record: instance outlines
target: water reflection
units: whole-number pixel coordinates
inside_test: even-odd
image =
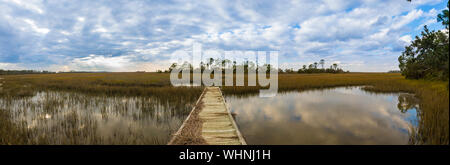
[[[333,89],[298,92],[279,93],[276,97],[268,98],[261,98],[257,96],[243,97],[231,96],[227,96],[226,99],[230,106],[231,110],[237,114],[236,121],[249,144],[407,144],[409,137],[408,132],[417,122],[417,116],[416,111],[418,107],[417,100],[412,94],[375,94],[364,91],[359,87],[346,87]]]
[[[0,98],[0,109],[9,110],[13,115],[13,120],[17,123],[22,123],[29,130],[30,134],[29,138],[33,144],[166,144],[170,138],[171,134],[176,131],[190,111],[192,104],[187,101],[170,102],[155,98],[149,97],[123,97],[101,96],[90,96],[78,93],[58,92],[39,92],[33,97],[19,99],[5,98]]]

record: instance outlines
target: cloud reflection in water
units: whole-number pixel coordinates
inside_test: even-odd
[[[232,111],[237,113],[236,121],[249,144],[407,144],[409,136],[408,131],[417,118],[416,113],[417,106],[401,106],[407,104],[407,94],[376,94],[367,92],[362,90],[358,87],[345,87],[333,89],[298,92],[279,93],[276,97],[270,98],[261,98],[257,96],[243,97],[228,96],[226,99],[229,104]],[[399,105],[399,100],[403,102]],[[406,108],[402,110],[401,107]]]

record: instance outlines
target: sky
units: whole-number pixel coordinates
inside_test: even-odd
[[[242,1],[226,0],[220,1],[160,0],[147,1],[139,0],[116,0],[112,1],[100,0],[0,0],[0,69],[25,69],[59,71],[110,71],[114,72],[151,71],[169,68],[172,53],[178,50],[192,51],[193,43],[200,43],[204,49],[224,51],[236,50],[249,51],[279,51],[279,67],[297,69],[324,58],[326,67],[336,62],[344,70],[364,72],[381,72],[398,69],[398,58],[406,45],[427,25],[433,30],[439,30],[445,28],[436,19],[436,15],[446,8],[447,0],[414,0],[410,2],[403,0],[302,0],[293,1],[253,0]]]

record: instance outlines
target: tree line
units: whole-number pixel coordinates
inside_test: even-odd
[[[44,71],[28,70],[6,70],[0,69],[0,75],[9,75],[26,74],[47,74],[54,73],[56,72]]]
[[[330,68],[325,68],[325,61],[326,60],[322,59],[318,62],[315,62],[311,64],[307,65],[303,65],[302,68],[298,69],[297,72],[298,73],[337,73],[344,73],[344,70],[341,68],[339,68],[337,63],[333,63],[333,64],[328,67]],[[285,70],[285,73],[293,73],[293,69],[289,69],[291,70]],[[320,64],[321,68],[317,68]],[[348,70],[347,72],[349,72]]]
[[[243,63],[239,64],[235,61],[216,59],[210,58],[205,62],[201,62],[198,68],[194,68],[192,64],[185,62],[181,64],[176,63],[172,63],[170,67],[166,70],[157,70],[158,73],[167,73],[171,72],[174,68],[188,69],[192,72],[196,70],[202,73],[204,70],[221,69],[224,74],[225,69],[232,69],[234,74],[236,72],[236,68],[241,67],[244,69],[244,73],[248,73],[249,69],[255,70],[257,73],[259,69],[255,63],[250,61],[244,61]],[[315,62],[311,64],[307,65],[302,65],[304,66],[296,71],[292,68],[288,69],[274,68],[269,64],[265,64],[260,67],[266,68],[267,73],[273,70],[278,70],[278,73],[302,73],[306,74],[315,73],[345,73],[344,69],[339,68],[338,63],[333,63],[329,68],[325,68],[325,60],[321,58],[320,62]],[[319,68],[319,63],[322,68]]]

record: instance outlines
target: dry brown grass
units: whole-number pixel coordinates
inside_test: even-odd
[[[16,123],[11,120],[12,117],[10,112],[6,110],[2,109],[0,109],[0,125],[1,123],[0,130],[0,145],[8,145],[19,144],[23,144],[27,143],[28,139],[27,130],[23,127],[22,123]]]
[[[204,108],[204,104],[203,101],[201,101],[204,95],[200,96],[199,101],[195,106],[191,113],[186,120],[177,133],[169,143],[169,145],[203,145],[207,144],[205,140],[203,139],[202,134],[202,129],[203,121],[200,119],[199,114],[202,110]]]
[[[86,97],[68,97],[62,98],[56,102],[51,99],[43,105],[43,110],[59,112],[60,103],[63,99],[71,105],[69,100],[73,100],[85,106],[90,102],[97,104],[103,104],[95,102],[92,98],[108,98],[123,97],[130,98],[134,97],[143,98],[152,98],[152,101],[146,101],[142,111],[146,117],[155,118],[155,122],[166,123],[173,120],[151,116],[158,107],[167,109],[167,115],[172,115],[173,118],[185,116],[189,113],[202,91],[202,88],[174,87],[170,86],[169,78],[167,74],[148,73],[66,73],[62,74],[22,75],[17,75],[1,76],[3,84],[0,93],[0,98],[8,102],[8,100],[16,100],[27,98],[34,95],[39,91],[48,92],[57,91],[61,91],[69,93],[79,93]],[[142,134],[122,134],[106,139],[98,138],[95,128],[87,127],[96,125],[88,120],[82,120],[79,118],[69,118],[60,124],[64,129],[60,129],[56,126],[57,131],[51,131],[56,135],[48,136],[42,136],[44,131],[35,131],[31,129],[27,129],[25,125],[12,120],[0,120],[0,129],[12,131],[8,134],[4,133],[0,134],[0,138],[9,139],[7,144],[143,144],[166,144],[169,138],[152,142],[152,139],[146,138],[137,139]],[[77,126],[72,126],[71,122],[75,122],[79,125],[86,125],[86,129],[92,132],[79,132]],[[114,107],[114,112],[121,113],[127,110],[128,106]],[[30,102],[25,101],[21,108],[25,109],[32,108]],[[173,123],[169,123],[168,130],[177,129],[179,125],[173,126]],[[9,136],[19,136],[23,137],[21,141],[11,139],[17,139]],[[60,136],[65,136],[66,141],[60,143]],[[4,112],[10,112],[12,109],[5,109]],[[14,118],[3,115],[4,117],[9,119]],[[27,135],[23,136],[22,131]],[[135,139],[139,141],[130,141]]]
[[[312,89],[329,88],[343,86],[370,85],[365,89],[377,92],[404,92],[415,93],[417,97],[421,99],[420,106],[421,111],[419,114],[420,121],[416,133],[411,136],[411,144],[449,144],[449,96],[448,81],[407,80],[398,73],[347,73],[343,74],[279,74],[279,92],[295,90],[299,91]],[[19,75],[3,76],[5,83],[1,92],[0,90],[0,97],[20,97],[33,95],[36,90],[64,90],[81,92],[89,94],[93,94],[143,96],[154,96],[164,100],[169,100],[173,102],[178,102],[182,99],[188,99],[184,101],[193,103],[197,99],[203,88],[179,87],[174,88],[170,85],[169,74],[165,73],[63,73],[65,74]],[[245,86],[243,87],[221,87],[225,95],[241,95],[258,94],[260,87],[253,87]]]
[[[95,95],[104,94],[110,96],[116,95],[125,96],[154,96],[164,100],[172,100],[174,101],[188,98],[192,101],[195,101],[202,91],[202,88],[174,87],[171,86],[168,74],[148,73],[63,73],[59,74],[50,74],[28,75],[19,75],[3,76],[5,83],[3,84],[4,88],[0,93],[0,96],[4,96],[13,97],[17,96],[21,97],[34,95],[36,91],[43,90],[73,91]]]

